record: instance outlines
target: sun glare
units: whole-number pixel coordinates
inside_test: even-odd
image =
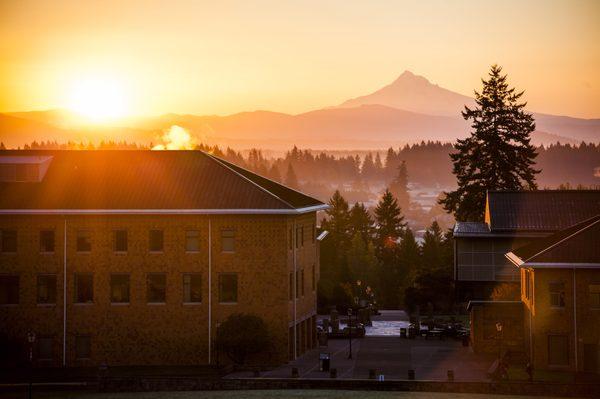
[[[125,116],[127,109],[127,98],[123,85],[116,78],[99,77],[90,77],[78,80],[72,85],[69,102],[69,108],[74,111],[96,122],[100,122]]]

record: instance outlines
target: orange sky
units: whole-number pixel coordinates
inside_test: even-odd
[[[368,93],[392,81],[406,68],[444,87],[465,94],[480,86],[480,79],[493,63],[499,63],[509,75],[511,83],[525,90],[530,110],[589,118],[600,118],[600,1],[303,1],[175,2],[162,1],[25,1],[0,1],[0,111],[10,111],[69,107],[73,101],[73,88],[82,79],[108,79],[117,84],[126,104],[126,112],[133,114],[156,114],[170,112],[205,114],[223,114],[260,109],[296,113],[340,103],[349,98]]]

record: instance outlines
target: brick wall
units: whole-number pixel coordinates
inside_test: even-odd
[[[192,215],[141,216],[128,215],[94,216],[1,216],[0,228],[18,230],[18,253],[12,254],[0,253],[0,274],[19,275],[19,305],[0,305],[0,325],[11,338],[24,342],[28,331],[34,331],[39,338],[52,338],[52,361],[37,362],[41,365],[58,365],[62,364],[63,320],[63,242],[65,219],[67,227],[66,255],[67,259],[67,316],[66,357],[67,365],[82,366],[104,363],[117,365],[132,364],[199,364],[208,362],[208,266],[209,218],[212,232],[212,337],[218,324],[234,312],[255,313],[267,322],[273,338],[273,350],[260,360],[271,363],[285,362],[288,357],[289,327],[293,320],[290,310],[293,302],[289,300],[289,271],[293,269],[293,251],[289,250],[288,233],[290,225],[304,226],[305,245],[297,250],[297,269],[304,270],[305,294],[297,300],[297,320],[310,318],[316,311],[316,293],[311,290],[312,264],[318,270],[316,247],[310,236],[316,218],[314,212],[303,216],[231,215],[196,216]],[[57,279],[56,305],[40,305],[36,303],[37,276],[43,273],[55,274]],[[155,272],[166,274],[166,300],[164,304],[148,304],[146,298],[146,274]],[[130,304],[110,304],[110,276],[119,272],[130,275]],[[238,304],[220,304],[218,300],[219,273],[238,273]],[[92,304],[74,304],[74,277],[75,273],[93,273],[94,300]],[[200,304],[183,304],[183,273],[198,273],[202,280],[202,299]],[[55,230],[55,252],[50,254],[40,254],[39,232],[42,228]],[[89,359],[76,359],[75,338],[82,335],[91,337],[91,355]],[[113,252],[113,230],[124,229],[128,231],[128,250],[126,254]],[[164,231],[164,250],[158,254],[149,252],[149,232],[152,228]],[[191,254],[185,251],[185,230],[198,230],[200,235],[200,251]],[[92,248],[90,253],[77,253],[76,236],[78,230],[90,230]],[[221,252],[221,229],[232,229],[235,236],[235,253]]]

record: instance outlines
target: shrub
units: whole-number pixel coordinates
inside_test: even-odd
[[[229,316],[217,329],[216,342],[216,346],[218,350],[224,352],[231,360],[237,364],[244,364],[247,358],[252,355],[266,351],[269,348],[270,342],[269,332],[266,323],[259,317],[255,315],[249,315],[240,313],[236,313]]]

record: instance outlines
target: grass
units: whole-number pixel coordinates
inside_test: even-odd
[[[136,392],[114,393],[78,392],[34,392],[33,397],[41,399],[76,399],[80,398],[85,399],[186,399],[250,399],[301,398],[318,399],[322,398],[335,399],[374,399],[378,398],[389,399],[443,399],[447,398],[462,399],[513,399],[530,398],[527,396],[450,393],[416,392],[390,392],[368,391],[320,390],[253,390],[249,391],[201,391],[179,392]],[[23,392],[15,394],[0,394],[0,398],[10,399],[15,398],[25,398],[27,394]]]

